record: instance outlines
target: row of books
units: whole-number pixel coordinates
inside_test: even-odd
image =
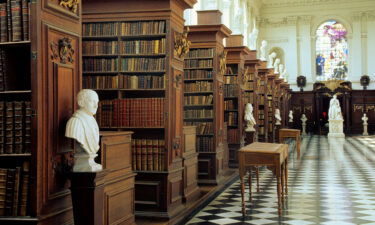
[[[223,78],[224,84],[237,84],[237,76],[224,76]]]
[[[198,152],[213,152],[215,151],[214,146],[214,138],[212,137],[197,137],[197,146]]]
[[[184,117],[185,119],[196,118],[213,118],[213,110],[211,109],[199,109],[195,110],[184,110]]]
[[[190,49],[190,51],[188,53],[186,58],[195,58],[208,57],[206,58],[210,57],[213,57],[214,55],[214,50],[213,48],[207,49],[201,48],[203,49]]]
[[[24,41],[29,40],[29,22],[30,8],[30,4],[28,0],[6,0],[6,2],[0,4],[0,42],[13,42]]]
[[[184,104],[185,106],[194,105],[209,105],[213,104],[213,95],[203,95],[198,96],[184,96]]]
[[[237,105],[236,101],[232,100],[225,100],[224,103],[224,110],[235,110],[237,109]]]
[[[124,99],[104,100],[100,101],[97,112],[96,117],[98,124],[101,128],[134,127],[160,127],[164,126],[164,110],[165,98],[130,98],[128,99]]]
[[[7,66],[6,59],[6,54],[4,49],[0,49],[0,91],[4,91],[7,90],[7,85],[6,78],[7,80],[7,75],[6,64]]]
[[[245,82],[244,87],[245,89],[250,90],[254,90],[254,82],[250,81],[246,81],[248,82]]]
[[[238,89],[238,86],[233,84],[227,84],[225,85],[224,86],[224,97],[237,97],[238,93],[237,94]]]
[[[213,91],[213,82],[203,81],[197,81],[193,83],[185,83],[184,86],[184,91],[187,92],[202,92]]]
[[[162,34],[166,33],[166,21],[160,20],[162,21],[141,21],[127,22],[123,22],[119,25],[121,26],[120,33],[122,35],[139,35],[158,34]]]
[[[31,102],[24,102],[20,101],[8,102],[1,101],[0,104],[0,154],[16,154],[27,153],[31,152],[31,117],[32,113],[31,108]]]
[[[264,114],[264,110],[260,109],[258,113],[258,116],[259,120],[264,120],[265,119]]]
[[[162,54],[166,52],[166,40],[167,39],[163,38],[159,40],[142,40],[122,41],[120,43],[120,54]]]
[[[132,162],[133,170],[146,171],[164,171],[165,169],[164,165],[165,149],[165,139],[132,139]]]
[[[165,58],[121,58],[121,67],[122,71],[130,71],[128,72],[135,71],[160,71],[165,70]]]
[[[84,88],[97,89],[165,89],[165,76],[143,75],[120,75],[122,74],[114,76],[83,76],[83,84],[82,82]]]
[[[228,129],[227,132],[227,139],[228,143],[232,144],[237,143],[239,143],[240,139],[239,141],[239,133],[237,129]]]
[[[265,134],[265,130],[263,126],[259,126],[261,127],[258,127],[258,131],[260,135],[264,135]]]
[[[99,23],[83,23],[82,28],[82,35],[85,36],[89,37],[90,36],[117,36],[118,34],[119,27],[118,22],[101,22]]]
[[[114,54],[118,54],[119,52],[119,48],[118,41],[83,41],[82,44],[82,51],[83,55],[95,55]]]
[[[118,59],[98,58],[84,58],[83,61],[83,71],[88,72],[114,72],[118,71]]]
[[[202,70],[199,69],[195,70],[184,70],[184,79],[198,79],[213,78],[213,71],[211,70]]]
[[[187,68],[196,68],[200,67],[204,68],[209,67],[213,67],[213,60],[211,59],[186,59],[188,60],[184,60],[184,67]]]
[[[29,162],[25,161],[22,167],[10,168],[0,168],[0,216],[27,216],[28,204],[29,180]]]
[[[247,79],[253,81],[255,76],[256,75],[252,72],[249,72],[249,70],[246,74],[247,77],[249,78]]]
[[[226,112],[224,115],[224,121],[227,122],[228,126],[237,126],[238,124],[238,113],[236,112]]]
[[[197,128],[197,135],[213,134],[213,123],[211,122],[184,122],[184,125],[187,126],[196,126]]]

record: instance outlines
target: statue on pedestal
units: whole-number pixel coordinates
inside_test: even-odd
[[[279,65],[279,69],[280,77],[278,78],[284,78],[285,82],[286,80],[286,72],[287,74],[286,67],[282,64]]]
[[[252,32],[249,35],[249,46],[250,50],[257,50],[257,40],[259,31],[256,27],[255,17],[254,19],[254,24]]]
[[[330,104],[328,113],[329,121],[329,130],[328,137],[345,137],[344,133],[343,132],[343,118],[341,113],[341,109],[339,101],[337,98],[336,94],[335,93],[330,101]]]
[[[266,53],[267,41],[265,40],[263,40],[261,44],[260,51],[260,60],[263,61],[267,61],[266,57]]]
[[[362,118],[363,124],[363,135],[365,136],[369,135],[368,132],[368,125],[367,120],[368,122],[368,116],[367,118],[366,113],[364,113]]]
[[[274,73],[277,74],[279,73],[279,69],[280,59],[278,58],[276,58],[273,68],[274,68]]]
[[[272,53],[268,55],[268,59],[267,68],[275,68],[273,67],[274,61],[274,60],[277,55],[275,52],[272,52]]]
[[[88,89],[83,89],[78,93],[77,98],[79,108],[67,122],[65,136],[74,139],[78,143],[77,150],[74,155],[74,163],[73,172],[93,172],[102,170],[102,166],[94,161],[95,158],[99,149],[99,128],[94,116],[96,113],[98,106],[98,101],[99,101],[97,93],[95,91]]]
[[[254,126],[255,124],[256,126],[256,121],[254,117],[253,116],[253,107],[251,103],[247,103],[245,109],[244,121],[245,120],[247,122],[245,131],[249,132],[251,131],[255,131]]]
[[[301,118],[302,124],[302,135],[307,135],[306,130],[306,121],[308,120],[305,114],[302,114]]]
[[[293,123],[293,112],[291,109],[289,112],[289,121],[287,122]]]
[[[281,125],[281,122],[282,118],[281,120],[280,110],[279,109],[275,109],[275,115],[276,121],[275,125]]]

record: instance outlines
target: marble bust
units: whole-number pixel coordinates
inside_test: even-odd
[[[266,40],[263,40],[261,44],[260,51],[260,60],[263,61],[267,61],[266,56],[266,50],[267,44],[268,44]]]
[[[277,54],[274,52],[273,51],[270,55],[269,53],[268,60],[267,68],[275,68],[273,67],[274,63],[274,59],[276,58]]]
[[[286,71],[287,73],[286,68],[283,64],[280,64],[279,67],[280,78],[282,78],[286,79]]]
[[[255,20],[254,18],[254,26],[252,31],[249,35],[249,46],[250,50],[256,50],[257,48],[256,43],[257,45],[257,40],[259,32],[259,31],[256,27]]]
[[[364,113],[362,118],[361,118],[363,122],[363,125],[368,125],[367,120],[368,122],[368,118],[366,114],[366,113]]]
[[[344,119],[342,117],[340,104],[337,98],[336,94],[334,94],[332,99],[330,101],[328,116],[329,116],[329,120],[340,120]]]
[[[292,124],[293,120],[293,112],[291,109],[289,112],[289,116],[288,114],[289,118],[289,122],[291,122]]]
[[[279,109],[275,109],[275,115],[276,121],[275,125],[281,125],[281,122],[282,118],[281,120],[280,110]]]
[[[255,131],[254,126],[255,124],[256,126],[256,121],[254,117],[253,116],[253,107],[251,103],[247,103],[245,108],[244,119],[247,122],[245,131]]]
[[[278,58],[277,57],[273,66],[274,70],[274,73],[277,74],[279,73],[279,69],[280,59]]]
[[[78,143],[77,150],[74,155],[74,159],[75,163],[73,168],[73,172],[91,172],[98,171],[102,170],[102,166],[94,161],[94,159],[97,155],[99,148],[99,128],[94,116],[96,113],[98,106],[98,101],[99,101],[97,93],[95,91],[88,89],[83,89],[78,93],[77,98],[79,109],[75,111],[71,118],[68,121],[66,127],[65,136],[73,139]]]

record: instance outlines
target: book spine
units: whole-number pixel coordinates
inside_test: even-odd
[[[20,184],[21,168],[19,167],[17,167],[15,173],[14,189],[13,198],[12,216],[16,216],[18,215],[19,197]]]
[[[4,216],[5,214],[5,207],[6,191],[6,187],[7,173],[7,169],[4,169],[0,168],[0,216]]]
[[[29,171],[30,163],[28,162],[24,162],[23,164],[22,179],[21,177],[22,182],[21,187],[22,187],[20,191],[19,211],[19,216],[26,216],[27,214],[28,193],[29,189]]]
[[[13,41],[12,38],[12,21],[11,4],[11,0],[7,0],[6,5],[6,13],[7,17],[6,15],[7,21],[7,41],[9,42]]]
[[[5,206],[5,216],[12,216],[13,214],[13,203],[14,195],[13,197],[15,185],[15,178],[16,170],[14,169],[8,169],[7,175],[6,186]]]
[[[21,8],[21,0],[11,0],[11,13],[12,19],[11,17],[12,23],[12,41],[21,41],[22,39],[22,30],[21,23],[22,25],[21,18],[21,13],[22,15]]]

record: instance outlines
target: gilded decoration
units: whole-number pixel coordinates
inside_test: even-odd
[[[364,105],[360,104],[354,104],[353,106],[353,110],[355,111],[359,111],[364,112]],[[375,111],[375,105],[366,105],[366,112],[370,111],[372,111],[370,110]]]
[[[219,56],[220,60],[219,58],[220,62],[220,74],[223,75],[225,74],[226,70],[226,59],[227,53],[226,51],[222,51],[224,52]]]
[[[60,1],[59,5],[63,7],[67,8],[74,13],[78,12],[77,11],[77,9],[79,4],[79,0],[60,0]]]
[[[332,91],[333,93],[337,88],[341,88],[348,89],[350,90],[350,86],[343,80],[335,79],[328,79],[330,80],[322,81],[321,80],[322,85],[323,83],[324,85],[325,86],[321,85],[316,89],[321,89],[325,87],[326,87]]]
[[[174,48],[174,55],[179,58],[184,58],[185,56],[189,51],[189,50],[191,43],[187,38],[188,32],[189,32],[189,28],[187,28],[183,33],[179,33],[175,32],[174,37],[175,35]]]
[[[73,57],[74,53],[74,50],[71,43],[72,39],[70,38],[64,37],[59,40],[58,43],[54,42],[51,42],[50,45],[51,55],[51,59],[54,60],[60,59],[60,63],[66,64],[67,63],[73,63],[74,61]]]

